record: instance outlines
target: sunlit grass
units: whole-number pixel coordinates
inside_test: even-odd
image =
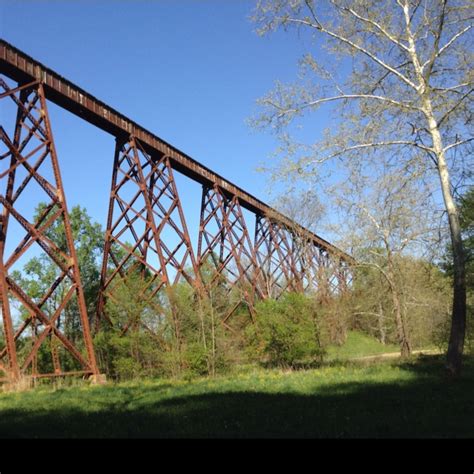
[[[474,387],[473,360],[468,360],[461,380],[451,381],[443,377],[443,358],[434,357],[413,358],[410,362],[348,363],[304,371],[268,370],[253,368],[228,376],[192,380],[147,380],[97,386],[82,386],[56,389],[44,387],[28,392],[0,394],[0,436],[7,437],[331,437],[470,437],[474,434],[471,396]]]
[[[400,351],[399,346],[392,344],[383,344],[371,337],[357,331],[349,331],[348,333],[346,342],[341,346],[330,346],[327,351],[327,360],[345,360],[353,358],[368,356]]]

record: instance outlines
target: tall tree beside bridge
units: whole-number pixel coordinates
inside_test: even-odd
[[[461,236],[459,213],[454,197],[456,190],[472,163],[473,130],[472,109],[474,86],[472,58],[474,8],[471,0],[320,0],[258,0],[254,17],[262,34],[281,28],[287,30],[294,28],[311,40],[317,57],[308,53],[302,60],[302,81],[288,86],[278,83],[273,91],[260,100],[263,110],[256,123],[275,128],[286,146],[285,172],[313,178],[329,163],[359,160],[361,165],[370,167],[371,159],[382,159],[391,154],[398,155],[397,168],[418,174],[419,180],[437,180],[448,219],[453,252],[454,281],[451,331],[447,359],[447,370],[455,376],[461,369],[465,335],[466,313],[465,253]],[[317,145],[298,145],[290,136],[292,122],[324,105],[334,108],[339,119],[335,130],[329,130]]]

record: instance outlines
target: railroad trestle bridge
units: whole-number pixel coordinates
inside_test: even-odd
[[[0,39],[0,104],[8,101],[10,113],[2,116],[0,126],[0,299],[2,313],[3,337],[0,341],[0,379],[13,380],[25,375],[36,377],[61,376],[71,374],[98,375],[98,370],[91,334],[91,320],[98,324],[109,321],[105,301],[113,296],[113,291],[135,268],[146,269],[148,277],[142,297],[151,300],[180,281],[187,281],[196,291],[205,293],[224,278],[228,288],[239,288],[241,297],[223,319],[224,325],[239,305],[246,304],[252,316],[257,299],[280,296],[285,291],[307,291],[324,288],[328,293],[344,292],[351,278],[351,258],[332,244],[304,228],[148,131],[61,76],[6,42]],[[84,296],[60,167],[61,158],[56,153],[47,100],[116,137],[99,296],[96,313],[90,320]],[[32,298],[14,277],[15,264],[33,247],[40,248],[57,267],[57,275],[51,285],[38,297]],[[202,185],[202,191],[197,248],[193,248],[174,173],[180,173]],[[80,316],[81,340],[70,338],[60,325],[61,316],[69,304],[75,304]],[[42,373],[38,369],[38,349],[47,344],[51,353],[54,373]],[[64,245],[60,247],[48,235],[48,229],[59,222],[64,225]],[[243,209],[255,214],[255,229],[248,229]],[[66,368],[61,364],[61,353],[75,360],[75,366]],[[34,209],[41,202],[46,203],[39,216],[33,218]],[[16,317],[12,301],[23,309],[23,318]],[[25,334],[32,334],[28,348],[21,342]],[[23,233],[9,231],[13,222]],[[207,279],[202,278],[202,266],[206,266]],[[125,322],[122,329],[126,332],[131,322]]]

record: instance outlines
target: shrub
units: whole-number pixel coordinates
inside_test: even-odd
[[[321,340],[321,323],[316,300],[301,294],[289,293],[284,295],[278,300],[269,299],[258,303],[256,307],[256,324],[247,329],[251,351],[255,357],[265,360],[269,365],[284,367],[294,367],[304,364],[311,364],[322,361],[324,350]]]
[[[114,360],[114,366],[116,377],[120,380],[126,380],[138,378],[142,375],[142,368],[140,363],[136,360],[130,357],[119,357]]]
[[[125,380],[137,378],[143,376],[158,376],[164,374],[163,351],[155,339],[148,333],[142,330],[134,330],[122,335],[121,331],[110,327],[106,327],[97,333],[94,338],[94,343],[99,364],[102,372],[107,374],[107,377],[118,380]]]

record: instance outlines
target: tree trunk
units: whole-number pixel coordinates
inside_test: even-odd
[[[216,354],[216,344],[215,323],[214,307],[212,303],[210,308],[211,322],[211,342],[212,346],[211,359],[211,369],[210,374],[213,378],[215,376]]]
[[[384,346],[386,343],[386,333],[385,329],[384,322],[383,308],[381,303],[379,301],[378,308],[378,313],[377,318],[379,334],[379,340]]]
[[[444,177],[448,175],[446,164],[443,156],[443,160],[439,160],[439,171],[443,189],[443,194],[448,212],[453,258],[454,277],[453,284],[453,299],[451,329],[447,355],[447,370],[452,375],[457,375],[461,371],[462,365],[462,357],[464,345],[466,322],[466,288],[465,265],[465,255],[464,246],[462,240],[458,211],[454,203],[449,185],[449,180]]]
[[[401,356],[406,357],[410,356],[411,352],[411,344],[407,334],[405,322],[402,314],[399,296],[396,291],[392,291],[392,300],[394,305],[397,330],[398,338],[400,346]]]
[[[411,352],[411,344],[409,339],[405,321],[402,314],[402,310],[400,300],[400,296],[395,281],[395,273],[393,267],[393,263],[389,254],[388,259],[388,271],[390,291],[392,296],[392,301],[394,306],[396,326],[397,326],[397,333],[400,346],[401,356],[406,357],[410,356]]]
[[[452,375],[458,375],[462,366],[462,357],[464,345],[466,320],[466,292],[465,269],[465,255],[459,220],[459,214],[452,195],[450,180],[441,134],[434,112],[430,96],[429,80],[430,73],[425,77],[423,73],[423,69],[417,55],[415,42],[410,26],[409,4],[406,0],[404,9],[409,50],[419,84],[418,92],[422,101],[422,109],[428,123],[428,127],[433,143],[433,149],[437,159],[438,171],[445,206],[448,216],[453,255],[454,278],[453,285],[453,300],[451,330],[447,356],[447,371]]]
[[[464,345],[466,322],[466,286],[465,263],[465,253],[463,244],[459,219],[459,213],[454,201],[451,189],[449,173],[443,148],[441,136],[437,123],[432,112],[431,102],[428,98],[425,102],[425,113],[427,117],[433,142],[433,146],[438,162],[438,170],[444,201],[448,216],[453,256],[454,279],[453,282],[453,299],[451,329],[447,355],[447,363],[446,367],[450,375],[456,375],[460,373],[462,366],[462,357]]]

